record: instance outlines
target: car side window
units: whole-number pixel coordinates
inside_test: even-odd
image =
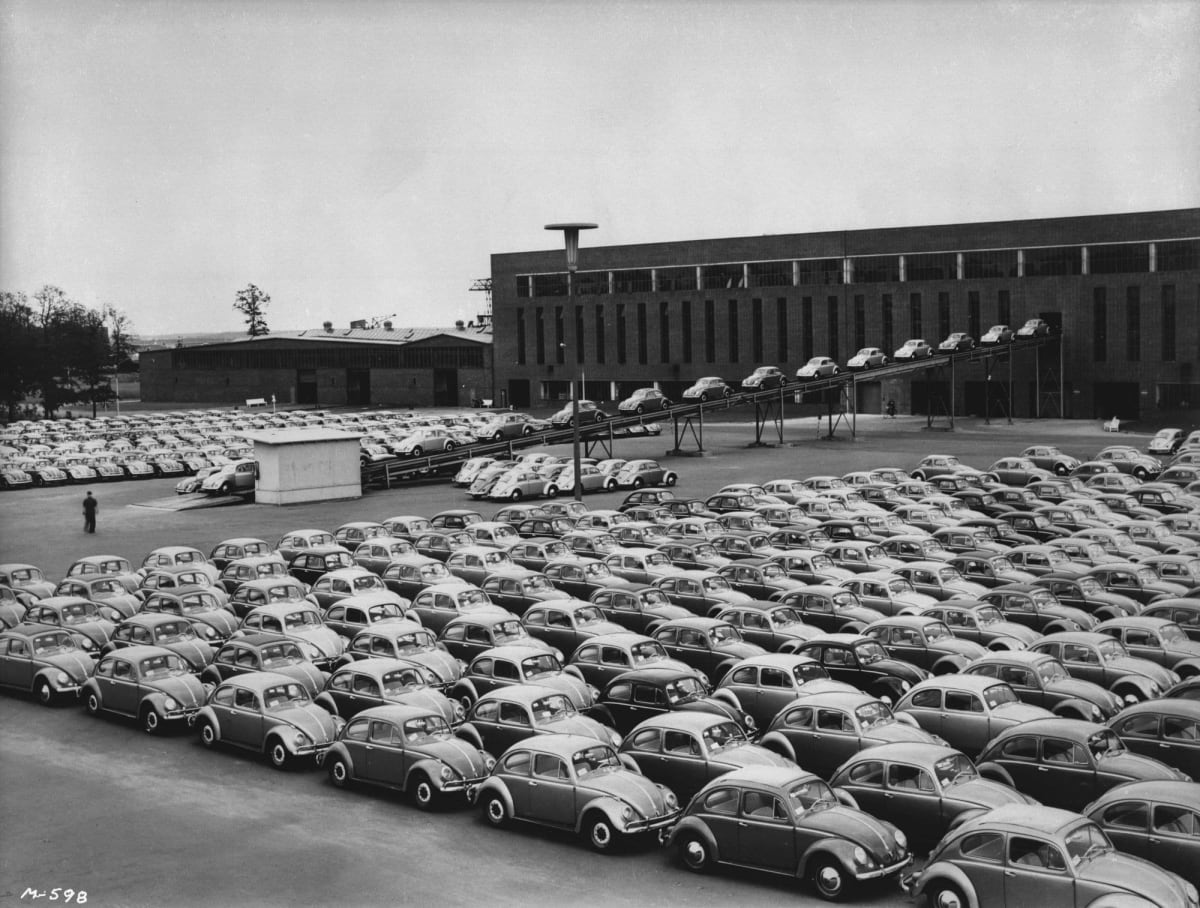
[[[845,732],[854,732],[854,725],[845,714],[839,710],[823,708],[818,710],[817,717],[817,728],[822,731]]]
[[[810,707],[802,707],[789,711],[786,715],[784,721],[787,726],[795,728],[812,728],[815,710]]]
[[[887,777],[887,788],[894,789],[933,792],[935,788],[931,775],[918,767],[896,764],[888,766]]]
[[[757,669],[753,666],[743,666],[735,671],[730,678],[730,683],[738,684],[755,685],[757,678]]]
[[[1157,738],[1159,727],[1159,716],[1150,714],[1144,714],[1130,717],[1120,724],[1118,733],[1122,736],[1132,736]]]
[[[494,701],[485,701],[477,702],[472,712],[472,719],[477,721],[492,722],[498,721],[499,715],[499,704]]]
[[[971,859],[995,863],[1003,863],[1004,857],[1004,837],[1000,833],[982,832],[964,836],[960,843],[960,851],[963,856]]]
[[[521,705],[510,703],[501,703],[499,714],[501,722],[509,725],[528,726],[531,724],[526,711]]]
[[[667,702],[665,693],[657,687],[650,685],[645,685],[639,684],[634,687],[633,700],[636,703],[646,705],[665,706]]]
[[[849,779],[853,784],[876,787],[882,787],[885,775],[884,770],[884,764],[880,761],[868,761],[854,766],[849,773]]]
[[[236,708],[258,711],[258,703],[257,698],[253,692],[249,690],[238,688],[235,693],[234,704]]]
[[[936,688],[931,688],[915,692],[912,696],[910,702],[911,706],[916,708],[937,709],[941,708],[941,690]]]
[[[760,820],[781,821],[789,819],[788,815],[779,799],[768,793],[750,790],[744,793],[742,803],[742,816]]]
[[[379,721],[371,721],[370,724],[368,737],[370,742],[376,744],[389,744],[393,743],[394,729],[390,723]],[[396,744],[403,740],[402,736],[396,735]]]
[[[517,751],[506,756],[503,761],[503,771],[514,775],[529,776],[531,769],[531,755],[525,751]]]
[[[1137,801],[1124,801],[1108,806],[1102,815],[1102,823],[1106,826],[1145,831],[1149,823],[1149,807],[1145,802]]]
[[[1067,662],[1087,664],[1098,664],[1099,660],[1097,655],[1090,648],[1078,645],[1068,644],[1064,644],[1062,650],[1062,661]]]
[[[533,774],[538,777],[552,779],[569,779],[569,774],[565,763],[557,757],[549,754],[536,754],[534,758]]]
[[[519,668],[514,664],[505,660],[497,659],[494,663],[494,677],[506,680],[520,680],[520,675]]]
[[[367,741],[369,720],[364,719],[355,719],[348,724],[343,735],[344,740],[363,742]]]
[[[726,788],[718,788],[707,795],[703,803],[704,809],[713,813],[731,816],[736,815],[739,801],[739,794],[736,789]]]
[[[1185,808],[1172,805],[1156,805],[1153,814],[1153,828],[1155,832],[1170,835],[1194,837],[1200,837],[1200,817],[1196,813]]]
[[[698,741],[690,734],[683,732],[671,730],[667,730],[663,737],[663,750],[667,753],[686,756],[701,756],[701,751]]]
[[[763,687],[784,688],[791,688],[794,686],[790,675],[786,672],[778,669],[770,668],[763,668],[760,675],[760,682]]]
[[[652,752],[658,752],[661,748],[662,732],[660,729],[650,728],[638,732],[632,736],[629,742],[630,749]]]
[[[353,692],[357,694],[371,696],[380,696],[380,691],[379,684],[373,679],[368,676],[362,675],[355,675],[353,682]]]
[[[1066,872],[1067,866],[1061,851],[1051,844],[1043,841],[1017,836],[1010,838],[1008,856],[1010,865],[1017,865],[1028,868],[1057,872]]]
[[[1083,746],[1073,742],[1057,739],[1044,739],[1042,747],[1042,762],[1082,766],[1090,766],[1090,761]]]
[[[1178,717],[1169,717],[1163,717],[1162,732],[1163,738],[1188,742],[1195,742],[1200,740],[1200,728],[1195,720]]]
[[[982,700],[975,694],[957,691],[946,691],[945,702],[947,710],[963,712],[981,713],[985,712]]]

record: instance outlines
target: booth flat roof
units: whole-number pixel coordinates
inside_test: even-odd
[[[349,441],[358,442],[360,436],[346,432],[323,428],[293,428],[287,429],[250,431],[243,433],[246,438],[256,443],[283,445],[299,444],[338,441]]]

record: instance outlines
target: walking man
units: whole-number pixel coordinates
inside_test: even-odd
[[[886,407],[886,411],[888,418],[896,419],[896,403],[893,399],[889,399]]]
[[[92,492],[89,489],[83,502],[83,512],[85,519],[85,532],[94,534],[96,529],[96,514],[98,507],[98,502],[93,496]]]

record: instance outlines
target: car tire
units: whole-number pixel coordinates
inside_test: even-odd
[[[499,442],[503,440],[503,436],[502,432],[498,431],[492,435],[492,441]]]
[[[273,767],[279,770],[287,770],[292,757],[291,753],[284,744],[282,740],[278,738],[273,738],[268,742],[267,755]]]
[[[233,488],[231,484],[225,481],[220,487],[218,491],[220,495],[227,495],[232,494]]]
[[[599,812],[590,815],[583,824],[582,830],[591,849],[599,853],[605,853],[613,851],[618,841],[618,833],[607,816]]]
[[[559,488],[555,485],[551,485],[546,488],[545,493],[546,497],[551,498],[556,498],[559,494]]]
[[[699,395],[699,399],[701,403],[706,403],[709,399],[707,392],[703,392]]]
[[[214,748],[218,742],[218,735],[215,727],[210,720],[206,719],[200,720],[199,733],[200,740],[203,746],[210,749]]]
[[[509,498],[513,501],[519,501],[522,497],[522,493],[520,489],[514,489],[510,494]]]
[[[640,416],[644,414],[645,410],[643,405],[639,404],[635,409],[635,413]]]
[[[452,698],[462,706],[464,710],[468,715],[474,704],[475,700],[471,694],[463,692],[456,695]]]
[[[422,456],[423,452],[423,448],[419,445],[413,447],[412,451],[410,452],[412,457],[418,457]]]
[[[635,489],[639,489],[644,485],[644,481],[640,477],[636,477],[633,481],[632,486]]]
[[[328,770],[328,775],[331,783],[334,787],[341,788],[349,788],[351,783],[349,767],[345,760],[340,757],[335,757],[330,763]]]
[[[845,899],[851,887],[852,880],[843,866],[835,859],[831,857],[821,857],[815,861],[811,873],[812,882],[819,897],[828,901],[839,901]]]
[[[1057,463],[1054,465],[1053,472],[1059,476],[1066,476],[1069,472],[1067,465],[1063,463]]]
[[[682,836],[679,841],[677,853],[680,861],[685,868],[695,873],[707,873],[712,867],[714,862],[712,853],[708,845],[702,837],[694,833],[690,833]]]
[[[677,480],[677,476],[672,473],[668,473],[664,479],[664,485],[671,487],[676,485]]]
[[[454,441],[447,441],[444,451],[448,452],[452,451],[456,449],[457,445]]]
[[[156,735],[162,732],[162,718],[157,711],[151,706],[145,709],[141,716],[141,725],[143,730],[150,735]]]
[[[959,888],[949,881],[937,880],[926,890],[927,904],[933,908],[966,908],[970,904]]]
[[[437,801],[438,791],[427,775],[418,772],[413,778],[411,787],[413,802],[418,809],[429,811],[434,809]]]
[[[98,694],[94,691],[89,691],[85,698],[85,711],[91,716],[98,716],[102,710],[101,702]]]
[[[504,828],[508,823],[510,819],[507,808],[503,800],[498,794],[492,793],[485,798],[482,809],[483,817],[488,824],[495,828]]]

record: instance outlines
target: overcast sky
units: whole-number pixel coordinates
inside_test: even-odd
[[[1200,205],[1200,2],[1035,2],[612,2],[304,0],[0,0],[0,290],[33,292],[50,282],[89,306],[109,303],[125,311],[140,334],[242,329],[233,296],[251,281],[272,294],[267,323],[276,331],[392,314],[399,325],[445,325],[480,310],[484,294],[468,292],[472,280],[489,275],[491,253],[560,246],[542,225],[563,219],[599,222],[584,246],[715,237],[1179,208]]]

